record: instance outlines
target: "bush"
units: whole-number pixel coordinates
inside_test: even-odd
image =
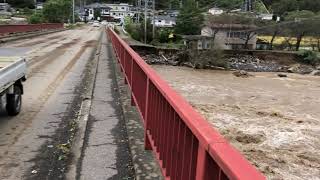
[[[31,24],[36,24],[43,23],[44,19],[43,21],[43,17],[42,13],[36,13],[32,14],[30,17],[29,15],[28,22]]]
[[[227,69],[229,68],[229,64],[227,59],[225,57],[224,59],[224,54],[223,50],[219,49],[212,49],[208,50],[188,50],[188,53],[189,59],[191,63],[195,68],[202,69],[217,67],[221,67]]]
[[[118,34],[120,34],[119,30],[116,28],[114,28],[114,32]]]
[[[26,7],[24,8],[23,8],[21,12],[25,15],[32,15],[34,11],[33,10]]]
[[[305,50],[307,51],[302,51],[298,53],[299,58],[300,56],[300,61],[303,63],[307,64],[314,65],[314,66],[320,64],[320,59],[317,53],[313,51]]]
[[[158,39],[160,43],[168,43],[169,41],[169,36],[172,32],[172,30],[164,28],[160,28],[162,29],[159,29],[157,36]]]
[[[140,41],[144,40],[142,38],[142,34],[140,30],[140,26],[139,24],[135,24],[131,18],[131,16],[130,18],[129,16],[125,18],[124,25],[125,30],[127,31],[134,40]]]

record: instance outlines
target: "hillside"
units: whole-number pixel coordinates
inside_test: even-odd
[[[265,7],[271,12],[281,15],[291,11],[302,10],[309,10],[315,12],[320,12],[320,0],[256,0],[256,4],[255,6],[257,11],[261,12],[261,5],[265,10]],[[231,10],[231,9],[235,9],[243,7],[244,0],[198,0],[199,6],[205,9],[212,7],[218,7]],[[156,0],[156,9],[163,9],[167,8],[178,9],[180,6],[180,0]],[[7,0],[12,6],[21,8],[25,7],[29,7],[29,8],[33,7],[34,0]],[[137,0],[122,0],[118,1],[110,0],[86,0],[87,4],[94,2],[102,2],[109,3],[120,2],[125,3],[136,4]],[[81,1],[79,0],[75,0],[77,4]],[[47,0],[38,0],[38,2],[45,1]],[[182,3],[187,1],[189,0],[182,0]],[[263,2],[265,5],[264,7]]]

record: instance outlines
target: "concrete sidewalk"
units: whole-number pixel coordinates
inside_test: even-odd
[[[82,152],[81,161],[78,166],[77,179],[85,180],[94,179],[134,179],[135,175],[132,164],[128,143],[128,139],[124,120],[122,114],[121,107],[116,87],[116,82],[114,70],[112,62],[112,45],[107,39],[105,34],[103,32],[101,49],[98,62],[98,66],[94,89],[93,92],[92,103],[88,120],[84,141],[84,146]]]

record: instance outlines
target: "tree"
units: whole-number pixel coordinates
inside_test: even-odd
[[[298,1],[296,0],[279,0],[279,1],[272,4],[272,8],[274,12],[275,13],[279,15],[282,15],[288,13],[286,12],[294,11],[298,10],[299,6],[298,5]]]
[[[33,9],[34,7],[34,2],[36,1],[32,0],[8,0],[5,2],[7,2],[14,7],[21,8],[25,8],[25,7]]]
[[[319,28],[314,26],[320,24],[316,21],[319,21],[319,19],[316,20],[311,18],[315,18],[315,14],[313,12],[304,10],[303,11],[289,12],[285,19],[288,21],[293,21],[293,23],[289,24],[290,33],[294,36],[296,37],[296,41],[295,50],[298,51],[300,47],[303,36],[310,35],[314,32]]]
[[[179,9],[180,7],[180,1],[178,0],[170,0],[169,3],[169,8],[172,9]]]
[[[43,22],[43,14],[41,12],[37,12],[33,14],[28,18],[28,22],[31,24],[38,24]]]
[[[177,34],[192,35],[200,34],[201,29],[203,24],[204,18],[203,14],[197,6],[195,0],[187,0],[180,11],[180,13],[177,18],[177,24],[175,28],[175,31]]]
[[[215,5],[218,7],[229,9],[234,9],[241,8],[243,4],[244,1],[242,0],[215,0]]]
[[[302,10],[307,10],[312,11],[316,13],[316,12],[320,11],[320,1],[318,0],[301,0],[299,3],[299,9]]]
[[[72,5],[71,0],[50,0],[44,4],[43,11],[43,16],[45,20],[51,23],[60,23],[67,22],[69,18],[70,19],[72,11],[71,9]]]
[[[99,20],[98,19],[100,20],[101,16],[101,9],[100,8],[96,8],[95,10],[94,8],[94,16],[95,20]]]
[[[258,26],[262,28],[258,30],[258,34],[259,33],[266,35],[272,36],[272,37],[269,43],[269,49],[272,50],[273,50],[274,42],[277,36],[284,32],[284,28],[280,26],[280,24],[274,21],[267,22],[269,23],[267,24],[259,24]],[[265,22],[267,21],[263,21],[261,22]]]

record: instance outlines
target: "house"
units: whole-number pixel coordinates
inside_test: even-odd
[[[178,17],[179,13],[179,10],[167,10],[166,13],[168,16],[173,17]]]
[[[248,38],[247,48],[250,49],[256,49],[256,47],[257,35],[251,31],[249,31],[257,27],[251,25],[235,24],[214,24],[209,27],[207,26],[203,27],[201,31],[201,35],[204,36],[210,37],[214,37],[214,41],[213,45],[216,47],[223,49],[241,49],[245,48],[245,46],[247,38]]]
[[[104,19],[105,19],[110,16],[110,12],[111,8],[105,4],[95,3],[87,5],[83,8],[85,8],[86,15],[88,20],[93,20],[97,18],[96,16],[95,18],[95,11],[100,11],[101,17],[99,18]]]
[[[258,50],[269,50],[270,48],[270,43],[267,41],[263,39],[258,39],[260,38],[257,39],[256,48]]]
[[[8,3],[0,3],[0,14],[10,14],[10,12],[9,12],[11,7],[10,6]]]
[[[154,23],[157,28],[158,27],[170,27],[170,28],[175,26],[176,24],[176,17],[173,17],[160,15],[159,16],[155,16],[155,19],[153,23],[153,19],[152,21],[152,25]]]
[[[40,2],[36,4],[36,9],[41,10],[39,9],[43,9],[43,3]]]
[[[259,18],[262,20],[269,20],[269,21],[273,20],[274,15],[272,14],[262,14],[258,15],[258,19]]]
[[[96,18],[94,13],[96,10],[100,10],[101,17],[100,18],[104,20],[111,20],[115,19],[122,20],[127,16],[134,16],[134,12],[130,10],[132,6],[126,3],[112,4],[98,3],[95,3],[85,6],[85,10],[86,14],[88,20],[92,20]]]
[[[129,3],[121,3],[119,4],[106,4],[107,6],[111,8],[110,13],[111,16],[115,19],[124,19],[124,17],[129,16],[133,17],[134,16],[134,12],[130,9],[134,6],[127,4]]]
[[[214,8],[209,9],[209,11],[208,12],[213,15],[219,15],[224,13],[224,11],[222,9],[214,7]]]
[[[184,44],[187,49],[195,49],[202,50],[209,49],[211,48],[212,38],[212,37],[205,36],[201,35],[184,35],[182,37]]]

